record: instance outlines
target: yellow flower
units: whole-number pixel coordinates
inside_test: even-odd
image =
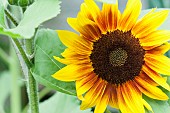
[[[85,0],[85,2],[81,4],[81,9],[76,18],[68,18],[68,22],[71,27],[81,34],[77,34],[69,31],[61,30],[57,31],[62,43],[68,47],[62,54],[63,58],[55,57],[55,59],[62,63],[66,64],[68,65],[54,74],[53,77],[59,80],[66,81],[76,81],[76,89],[78,98],[82,100],[81,109],[86,109],[95,106],[95,110],[94,113],[103,113],[108,105],[112,107],[117,108],[123,113],[145,113],[144,107],[152,111],[152,109],[148,103],[142,98],[142,94],[143,94],[153,99],[162,100],[167,100],[169,97],[156,86],[161,86],[170,91],[170,88],[165,79],[160,76],[160,74],[170,75],[170,59],[163,54],[169,50],[170,44],[166,41],[170,40],[170,31],[164,30],[156,30],[161,25],[168,15],[169,11],[165,10],[156,12],[154,8],[142,18],[138,20],[142,5],[140,0],[128,0],[126,7],[122,14],[118,9],[118,1],[114,4],[108,4],[104,3],[101,12],[100,10],[93,0]]]

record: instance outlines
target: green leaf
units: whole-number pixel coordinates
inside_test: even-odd
[[[3,106],[5,101],[7,97],[10,92],[10,86],[9,88],[10,84],[10,81],[9,83],[10,77],[9,72],[2,72],[4,73],[0,73],[0,87],[1,91],[0,96],[0,113],[4,113]],[[8,88],[7,86],[8,84]]]
[[[152,108],[154,112],[155,113],[169,113],[170,111],[170,107],[168,103],[166,102],[168,101],[161,101],[152,99],[145,96],[144,97],[144,98]],[[153,113],[150,111],[146,110],[146,113]]]
[[[44,30],[39,30],[36,36],[35,49],[35,66],[32,70],[32,72],[36,80],[42,84],[46,86],[67,94],[76,95],[75,84],[74,82],[63,82],[55,79],[50,76],[60,69],[66,65],[64,65],[54,60],[53,56],[61,56],[60,54],[64,51],[65,47],[61,42],[58,37],[57,33],[55,31],[48,29],[47,30],[43,29]]]
[[[28,7],[24,14],[23,18],[17,27],[12,29],[5,29],[4,27],[0,26],[0,34],[2,34],[10,36],[14,38],[24,38],[29,39],[34,35],[35,29],[36,28],[42,23],[52,18],[57,16],[60,12],[60,3],[62,3],[58,0],[38,0],[33,3],[33,4]]]
[[[0,34],[6,35],[14,37],[18,37],[19,35],[14,34],[8,31],[7,31],[5,22],[5,18],[4,7],[4,1],[0,0]]]
[[[0,27],[5,27],[6,26],[5,23],[4,17],[5,17],[4,13],[4,9],[3,2],[0,0]]]
[[[170,14],[169,14],[166,20],[165,19],[165,23],[164,21],[163,24],[157,29],[170,30],[170,25],[169,27],[170,23]],[[140,15],[139,18],[141,18],[142,17],[150,11],[152,10],[150,9],[146,9],[148,10],[142,10]],[[156,11],[169,10],[170,12],[170,9],[168,8],[157,8]]]
[[[170,9],[170,1],[168,0],[162,0],[164,7],[169,7]]]
[[[168,98],[169,96],[168,103],[170,107],[170,91],[166,90],[162,88],[162,91],[167,94]],[[170,77],[168,75],[167,80],[167,82],[170,86]]]
[[[5,18],[4,14],[5,16],[4,10],[4,6],[2,2],[0,0],[0,34],[6,35],[12,37],[17,38],[18,37],[22,37],[19,35],[14,33],[7,29],[6,30]]]
[[[164,7],[164,4],[163,3],[164,0],[149,0],[148,3],[150,8],[153,8],[153,7],[158,7],[158,8],[161,8],[162,7],[163,8]],[[166,0],[165,1],[166,1]]]
[[[24,38],[30,38],[34,35],[35,29],[36,28],[42,23],[56,16],[60,13],[60,5],[58,4],[62,3],[58,0],[37,0],[37,1],[33,3],[33,4],[29,6],[27,10],[25,11],[24,16],[20,23],[19,24],[16,28],[9,30],[12,32],[19,35]]]
[[[56,94],[49,99],[42,103],[40,103],[40,113],[92,113],[90,109],[84,110],[80,110],[80,101],[77,100],[77,98],[69,95],[64,94],[57,92]]]

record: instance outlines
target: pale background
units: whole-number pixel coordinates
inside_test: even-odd
[[[66,20],[68,16],[69,17],[76,17],[78,11],[79,11],[81,3],[85,0],[62,0],[61,7],[61,13],[55,18],[49,21],[44,23],[43,26],[43,27],[48,28],[55,29],[53,30],[58,29],[63,29],[72,30],[68,25]],[[122,12],[124,8],[125,8],[127,0],[119,0],[119,8]],[[144,9],[148,8],[148,4],[147,1],[149,0],[141,0],[143,5],[143,9]],[[103,5],[99,2],[97,2],[100,7]]]

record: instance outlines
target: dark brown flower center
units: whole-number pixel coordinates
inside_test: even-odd
[[[143,48],[142,48],[138,39],[134,37],[131,33],[131,31],[125,32],[123,32],[119,30],[115,30],[114,32],[108,32],[107,34],[103,34],[100,38],[100,39],[95,42],[94,41],[93,48],[92,52],[90,56],[90,57],[94,71],[97,75],[108,82],[112,84],[121,84],[126,82],[127,81],[132,80],[136,77],[134,76],[138,76],[141,70],[142,66],[144,62],[144,58],[145,52]]]

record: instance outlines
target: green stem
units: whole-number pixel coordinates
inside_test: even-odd
[[[39,100],[40,100],[52,90],[46,87],[44,89],[39,92]],[[28,107],[28,105],[26,105],[23,110],[22,113],[27,113]]]
[[[25,62],[25,63],[29,69],[31,68],[33,64],[32,64],[25,53],[25,52],[22,47],[18,39],[11,38],[17,47],[22,57]]]
[[[5,51],[1,48],[0,49],[0,58],[2,58],[2,59],[6,65],[9,65],[10,61],[9,63],[8,56]]]
[[[39,106],[38,95],[37,84],[35,80],[30,71],[28,73],[28,79],[27,88],[29,100],[29,104],[31,108],[31,113],[39,113]]]
[[[25,53],[25,52],[22,47],[18,39],[11,38],[17,47],[22,57],[26,64],[29,69],[32,67],[32,64]],[[19,25],[18,24],[16,20],[8,10],[5,10],[5,13],[6,15],[15,26]]]
[[[20,75],[19,62],[17,58],[17,56],[13,47],[12,48],[12,44],[11,43],[10,56],[10,63],[9,68],[10,66],[11,80],[11,99],[10,97],[11,101],[11,113],[20,113],[21,109],[21,97],[20,99],[21,95],[21,91],[20,86],[18,81],[20,76],[18,75]]]
[[[29,69],[28,72],[28,81],[27,85],[29,86],[27,88],[28,92],[29,100],[30,104],[29,102],[31,109],[31,113],[39,113],[39,108],[38,93],[38,87],[37,83]],[[26,50],[27,54],[31,56],[33,53],[33,38],[31,39],[26,39],[25,42]]]
[[[21,46],[20,41],[19,43],[18,39],[13,39],[12,37],[12,39],[18,48],[19,52],[20,50],[21,55],[23,58],[28,68],[28,75],[27,79],[28,77],[27,86],[28,96],[29,100],[29,104],[31,108],[31,113],[39,113],[39,108],[38,103],[39,105],[38,99],[37,88],[38,90],[37,85],[37,84],[35,80],[30,71],[30,70],[32,66],[32,62],[30,62],[30,61],[26,55],[25,52]],[[32,39],[28,40],[26,40],[26,51],[28,55],[32,55],[33,51],[32,50]],[[7,16],[16,27],[18,24],[17,22],[9,12],[10,11],[5,10],[5,13]]]
[[[18,24],[18,23],[12,14],[6,9],[5,12],[6,15],[15,26],[19,25]]]

